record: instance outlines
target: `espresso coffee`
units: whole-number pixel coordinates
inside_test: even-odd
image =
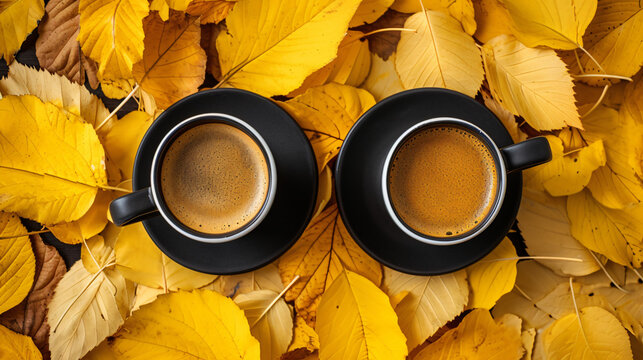
[[[454,126],[437,126],[421,129],[406,139],[393,156],[388,175],[388,183],[391,202],[400,219],[410,228],[427,236],[442,238],[447,238],[466,233],[482,222],[492,209],[497,194],[498,182],[498,175],[493,155],[483,141],[470,131]]]
[[[242,228],[254,219],[260,211],[266,199],[269,188],[269,171],[265,156],[258,144],[248,135],[236,127],[222,123],[208,123],[193,127],[180,135],[170,145],[161,163],[161,192],[170,211],[183,225],[200,232],[211,234],[225,234]]]

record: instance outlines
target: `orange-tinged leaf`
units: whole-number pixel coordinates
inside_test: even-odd
[[[288,349],[289,352],[298,349],[306,349],[307,351],[312,352],[319,349],[320,346],[319,341],[319,337],[313,328],[309,326],[303,318],[299,316],[295,316],[295,326],[293,330],[293,340]]]
[[[500,0],[473,0],[473,4],[475,11],[475,20],[477,24],[477,28],[474,37],[484,44],[496,36],[503,34],[511,34],[512,32],[510,25],[511,19],[507,10]]]
[[[219,23],[228,15],[229,11],[233,8],[237,1],[238,0],[192,0],[187,7],[185,11],[189,14],[195,16],[200,16],[200,24],[213,23]]]
[[[316,309],[322,294],[330,287],[332,282],[346,269],[363,275],[379,286],[382,276],[381,265],[365,253],[354,241],[348,233],[338,213],[337,206],[332,205],[310,223],[302,236],[290,250],[280,258],[279,267],[283,283],[288,283],[297,275],[301,276],[285,295],[287,301],[293,301],[298,314],[304,318],[311,325],[315,323]]]
[[[10,309],[20,303],[27,296],[33,283],[36,265],[34,256],[28,236],[24,235],[19,237],[4,239],[0,239],[0,314]],[[0,237],[10,237],[27,233],[27,231],[21,223],[19,218],[15,214],[4,212],[0,212]]]
[[[70,113],[66,113],[52,103],[44,103],[33,95],[9,96],[0,99],[0,135],[0,201],[0,208],[37,221],[46,224],[77,220],[87,212],[94,200],[98,188],[106,184],[105,159],[104,151],[92,126]]]
[[[34,344],[30,337],[15,333],[1,325],[0,327],[0,354],[3,359],[28,360],[42,360],[42,355]]]
[[[483,309],[475,309],[465,317],[458,327],[447,332],[435,342],[429,345],[416,355],[414,360],[453,359],[483,360],[490,359],[517,360],[521,358],[524,351],[522,347],[520,325],[521,321],[514,314],[494,321],[488,311]]]
[[[495,249],[481,260],[466,268],[471,292],[469,302],[469,308],[476,308],[491,309],[500,297],[511,290],[514,286],[517,272],[516,268],[517,258],[516,251],[509,238],[505,237]]]
[[[37,25],[44,14],[44,0],[0,0],[0,57],[4,57],[8,64],[11,62],[14,54],[20,49],[22,43]]]
[[[363,0],[360,4],[355,13],[349,24],[349,27],[354,27],[359,26],[364,24],[368,24],[373,22],[382,16],[392,4],[395,0]]]
[[[397,317],[386,295],[374,284],[369,279],[345,269],[337,277],[323,295],[319,304],[316,330],[319,334],[320,346],[319,359],[325,360],[362,359],[367,360],[384,359],[397,360],[405,359],[407,354],[406,339],[397,324]]]
[[[133,75],[136,80],[145,91],[153,95],[159,107],[166,108],[178,100],[197,91],[198,86],[202,84],[205,76],[206,56],[204,51],[200,46],[200,39],[201,35],[198,18],[188,16],[184,13],[172,12],[168,21],[162,21],[158,14],[153,13],[144,20],[145,38],[145,48],[142,61],[134,65]]]

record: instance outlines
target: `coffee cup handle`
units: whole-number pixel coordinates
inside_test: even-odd
[[[109,208],[113,223],[118,226],[121,226],[137,222],[158,215],[158,210],[151,193],[151,188],[145,188],[120,197],[112,201]]]
[[[500,149],[505,161],[507,172],[511,172],[519,170],[523,170],[529,168],[548,162],[552,159],[551,149],[548,140],[544,137],[535,137],[519,143],[510,145]]]

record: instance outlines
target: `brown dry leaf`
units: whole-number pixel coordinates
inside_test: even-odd
[[[38,22],[44,14],[44,0],[1,0],[0,5],[0,36],[0,58],[4,57],[7,63],[11,63],[14,55],[20,48],[22,43],[27,37],[37,26]]]
[[[183,97],[196,92],[205,79],[206,54],[200,46],[200,40],[201,34],[198,17],[192,17],[180,12],[171,12],[169,20],[165,22],[161,20],[157,13],[152,13],[144,19],[145,41],[143,59],[134,65],[133,76],[143,89],[154,97],[159,107],[166,108]]]
[[[34,281],[35,266],[35,259],[28,236],[26,235],[27,231],[16,214],[0,211],[0,237],[9,237],[6,239],[0,239],[0,314],[10,309],[18,304],[27,296]]]
[[[304,349],[309,352],[313,352],[319,349],[319,338],[317,334],[313,328],[309,326],[306,322],[301,316],[297,315],[295,318],[295,326],[293,332],[293,340],[288,349],[289,352],[293,352],[299,349]]]
[[[488,359],[519,360],[523,353],[521,338],[520,319],[513,315],[503,317],[494,321],[488,310],[480,309],[475,309],[464,318],[457,328],[450,330],[439,339],[425,348],[417,354],[414,360],[453,359],[484,360]]]
[[[401,31],[384,31],[367,36],[370,51],[386,61],[395,51],[400,38]],[[389,9],[385,14],[372,24],[364,25],[359,27],[358,30],[367,33],[377,30],[387,28],[403,28],[406,20],[411,14],[404,13]]]
[[[384,60],[375,54],[371,54],[371,68],[368,76],[361,87],[371,93],[374,97],[376,101],[380,101],[391,95],[404,91],[403,85],[395,69],[395,52],[386,60]]]
[[[195,16],[200,16],[199,20],[201,24],[212,23],[219,23],[227,16],[229,11],[233,8],[237,1],[238,0],[192,0],[185,10],[189,14]]]
[[[475,11],[475,20],[477,24],[477,28],[474,37],[484,44],[496,36],[503,34],[511,34],[512,32],[510,25],[511,19],[507,10],[500,0],[473,0],[473,4]]]
[[[216,39],[219,33],[225,30],[224,23],[220,24],[207,24],[201,25],[201,38],[200,43],[205,52],[207,57],[206,70],[218,81],[220,81],[222,76],[219,60],[219,55],[216,46]]]
[[[65,76],[75,82],[84,85],[86,76],[92,88],[97,88],[98,84],[96,63],[82,53],[80,45],[77,39],[80,28],[79,0],[55,0],[48,2],[45,8],[46,14],[38,28],[38,38],[36,42],[36,53],[40,67],[44,68],[53,73]]]
[[[310,223],[302,236],[288,252],[280,258],[279,266],[282,282],[287,284],[297,275],[301,276],[285,295],[286,301],[293,301],[298,314],[304,318],[311,326],[315,323],[316,309],[322,294],[330,287],[333,280],[346,269],[363,275],[379,286],[382,276],[382,272],[380,264],[365,253],[354,241],[348,233],[339,215],[336,205],[332,205]]]
[[[383,15],[393,3],[395,0],[363,0],[360,4],[355,13],[349,24],[350,29],[351,28],[366,24],[369,24],[375,21]]]
[[[331,83],[323,86],[312,88],[296,98],[280,104],[300,125],[310,140],[317,159],[318,168],[320,172],[329,161],[338,154],[342,143],[348,132],[359,116],[375,104],[375,100],[367,91],[350,86]]]
[[[48,340],[49,336],[49,324],[45,321],[47,314],[47,305],[53,295],[53,290],[66,272],[65,263],[54,247],[44,244],[40,236],[34,234],[31,238],[31,244],[34,251],[36,261],[35,280],[32,287],[25,300],[0,316],[0,323],[15,332],[31,337],[38,348],[45,358],[49,358]]]
[[[18,334],[0,325],[0,355],[2,359],[13,360],[42,360],[43,357],[34,344],[30,337]]]

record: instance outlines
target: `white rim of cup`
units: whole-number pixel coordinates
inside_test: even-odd
[[[181,234],[191,239],[207,243],[222,243],[237,239],[246,235],[256,228],[262,221],[268,213],[272,205],[275,196],[277,184],[277,172],[274,159],[269,147],[261,135],[249,124],[238,118],[227,114],[219,113],[205,113],[193,116],[179,123],[165,135],[155,152],[152,163],[150,183],[153,200],[162,217],[177,231]],[[218,237],[214,234],[209,237],[204,237],[192,234],[186,231],[176,224],[174,220],[167,214],[158,197],[156,182],[157,167],[159,164],[159,158],[162,151],[172,137],[186,125],[202,118],[210,118],[217,117],[226,119],[241,126],[252,134],[263,150],[267,158],[270,172],[268,193],[260,211],[260,212],[244,230],[227,236]]]
[[[500,150],[490,136],[479,127],[471,123],[458,118],[448,117],[437,117],[422,121],[407,129],[403,134],[398,137],[388,153],[383,166],[381,188],[385,205],[390,217],[401,230],[409,236],[426,244],[442,246],[453,245],[465,242],[475,237],[485,230],[493,221],[499,212],[505,196],[506,188],[506,180],[507,174],[503,156]],[[439,237],[422,236],[403,223],[395,211],[391,202],[388,186],[388,175],[390,163],[396,151],[409,134],[423,127],[433,124],[445,123],[448,124],[458,124],[467,129],[472,129],[479,133],[485,140],[486,145],[496,153],[498,160],[496,165],[499,166],[498,176],[499,192],[495,199],[494,207],[491,212],[485,218],[483,223],[477,230],[463,238],[452,240],[437,240]]]

